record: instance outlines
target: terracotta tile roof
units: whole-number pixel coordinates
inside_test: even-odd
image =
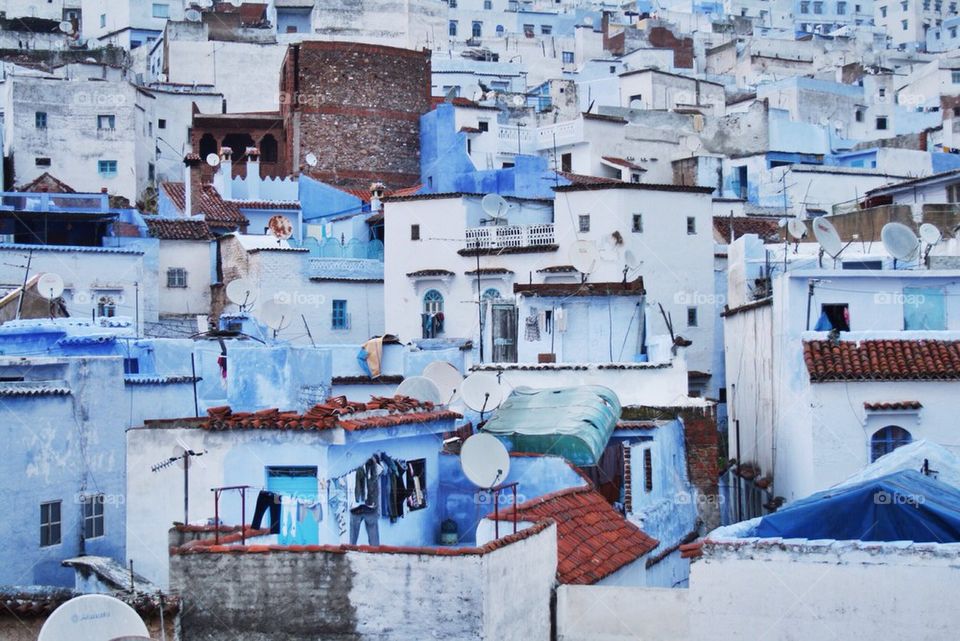
[[[656,548],[659,543],[626,519],[591,486],[564,489],[518,505],[516,511],[518,520],[537,522],[551,518],[557,523],[558,579],[562,584],[593,584]],[[513,520],[514,510],[509,510],[499,516],[501,520]]]
[[[613,182],[621,182],[610,178],[592,176],[564,171],[556,171],[557,174],[575,184],[607,184]]]
[[[200,210],[203,214],[206,222],[215,226],[229,225],[236,226],[245,226],[250,223],[239,210],[236,203],[222,199],[218,191],[211,184],[203,185],[200,202]],[[180,182],[162,182],[160,186],[180,212],[185,212],[186,205],[184,183]]]
[[[482,133],[482,131],[479,127],[463,126],[458,130],[463,133]]]
[[[23,192],[46,193],[76,193],[72,187],[53,176],[48,172],[44,172],[32,181],[17,188],[16,191]]]
[[[388,189],[384,190],[384,198],[393,197],[403,197],[415,195],[422,189],[423,184],[417,184],[407,187],[394,189],[392,190]],[[371,199],[370,189],[354,188],[336,185],[328,185],[339,190],[354,196],[359,199],[364,203],[370,203]]]
[[[493,268],[483,268],[466,271],[463,274],[470,276],[475,276],[479,273],[481,275],[501,275],[514,274],[515,272],[506,268],[499,268],[495,267]]]
[[[887,380],[960,380],[960,341],[914,340],[867,340],[859,342],[833,342],[828,340],[804,341],[804,360],[812,382]]]
[[[564,297],[569,296],[636,296],[645,294],[642,276],[626,283],[620,282],[555,283],[527,284],[516,283],[513,287],[514,293],[532,296]]]
[[[623,158],[608,156],[602,156],[602,159],[612,164],[634,170],[642,171],[646,172],[648,170],[643,167],[638,165],[633,162]]]
[[[455,276],[454,272],[443,269],[425,269],[407,273],[406,275],[411,278],[437,276]]]
[[[274,210],[294,211],[302,209],[299,201],[272,201],[250,200],[231,200],[224,201],[241,209]]]
[[[731,242],[731,229],[733,233],[733,241],[747,234],[756,234],[764,241],[772,241],[780,239],[780,229],[778,219],[774,218],[749,217],[739,216],[733,217],[721,216],[713,216],[713,223],[714,229],[718,238],[722,238],[724,242]]]
[[[550,266],[542,268],[537,270],[538,273],[576,273],[578,270],[574,266],[570,265],[560,265],[558,266]]]
[[[199,428],[212,431],[232,430],[237,429],[294,430],[309,431],[341,428],[350,431],[354,431],[462,418],[459,413],[448,410],[437,410],[433,403],[399,395],[392,397],[372,397],[368,403],[348,401],[344,396],[328,399],[325,403],[316,405],[302,415],[296,412],[282,412],[275,408],[252,412],[234,412],[227,406],[208,408],[208,418],[194,424]]]
[[[32,586],[28,587],[12,586],[2,586],[0,590],[0,617],[10,616],[20,619],[46,618],[63,603],[81,594],[73,589],[48,586]],[[124,590],[110,595],[123,600],[142,616],[159,616],[160,600],[156,595],[137,594],[132,595]],[[168,593],[163,596],[163,610],[166,616],[176,616],[180,609],[181,602],[179,597]]]
[[[183,218],[177,219],[143,216],[148,229],[150,236],[165,240],[212,240],[214,237],[207,224],[204,220]]]
[[[922,408],[922,403],[918,401],[898,401],[894,402],[886,402],[864,403],[864,408],[869,411],[900,410],[917,410]]]
[[[495,111],[499,111],[499,107],[481,105],[476,102],[464,97],[455,97],[449,102],[455,106]],[[431,104],[433,108],[441,104],[444,104],[448,100],[443,96],[430,96]]]

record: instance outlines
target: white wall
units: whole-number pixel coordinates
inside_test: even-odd
[[[159,314],[210,314],[211,286],[211,252],[214,246],[207,241],[160,240],[158,282],[159,290]],[[167,286],[167,271],[172,268],[182,268],[187,270],[187,288],[172,288]]]
[[[557,641],[633,641],[639,639],[643,641],[685,641],[689,638],[689,621],[690,591],[682,589],[599,586],[562,585],[557,588]]]

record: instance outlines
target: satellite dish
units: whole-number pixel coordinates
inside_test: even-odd
[[[314,153],[310,152],[305,155],[304,159],[308,166],[312,167],[316,167],[318,163],[318,158]]]
[[[898,260],[905,261],[909,261],[915,259],[919,253],[919,240],[912,230],[904,224],[895,222],[885,224],[881,231],[881,239],[885,248],[892,257]]]
[[[585,16],[583,21],[585,25],[589,26],[593,26],[594,20],[592,16]]]
[[[195,9],[188,9],[184,14],[187,21],[196,22],[200,21],[202,16],[200,12]]]
[[[289,218],[283,215],[275,215],[270,218],[268,222],[268,228],[273,235],[279,240],[285,240],[290,238],[293,234],[293,225]]]
[[[239,306],[242,310],[253,303],[256,299],[256,293],[251,282],[243,278],[232,280],[226,287],[226,297],[233,303]]]
[[[824,252],[835,259],[843,250],[843,244],[838,232],[830,221],[825,218],[820,217],[814,219],[813,224],[814,234],[817,240]]]
[[[503,391],[496,378],[491,374],[481,372],[472,374],[463,381],[460,390],[461,398],[470,409],[480,412],[490,411],[497,408],[503,400]]]
[[[113,639],[130,637],[150,639],[150,635],[145,624],[136,611],[124,602],[106,594],[88,594],[73,598],[59,606],[47,619],[40,631],[37,641],[74,641],[80,639],[91,641],[109,641]]]
[[[444,361],[435,361],[428,364],[422,372],[422,376],[430,380],[435,384],[439,391],[444,404],[449,404],[460,387],[463,381],[463,377],[458,369],[448,362]]]
[[[458,96],[459,90],[459,86],[454,86],[449,89],[446,93],[444,97],[444,102],[450,104],[448,103],[453,103],[454,99]]]
[[[702,147],[702,143],[699,137],[695,136],[687,136],[684,140],[684,144],[689,151],[694,152],[698,150]]]
[[[583,240],[575,242],[571,247],[569,253],[569,259],[571,264],[581,273],[588,274],[593,271],[599,259],[599,252],[594,242]]]
[[[625,251],[624,258],[624,262],[626,267],[630,269],[635,269],[641,265],[642,261],[637,258],[633,251],[629,249]]]
[[[432,380],[423,376],[414,376],[405,379],[396,389],[395,395],[407,396],[422,401],[430,402],[438,405],[443,404],[445,400],[438,387]]]
[[[64,281],[57,273],[45,273],[39,277],[36,286],[40,296],[48,300],[52,300],[57,298],[64,292]]]
[[[523,107],[526,103],[526,99],[524,95],[515,95],[511,100],[514,107]]]
[[[90,38],[84,42],[86,49],[91,50],[98,48],[98,43],[96,39]]]
[[[480,433],[469,437],[463,444],[460,453],[460,461],[464,474],[471,483],[483,489],[490,489],[507,478],[510,470],[510,456],[502,442],[493,435],[485,433]]]
[[[289,326],[293,313],[289,305],[281,303],[274,299],[270,299],[260,305],[258,317],[266,326],[278,332]]]
[[[59,30],[66,34],[73,34],[73,26],[72,22],[66,20],[59,23]]]
[[[801,240],[807,236],[807,229],[805,224],[802,220],[795,218],[787,220],[787,229],[790,235],[797,241]]]
[[[220,159],[217,153],[209,153],[206,157],[206,162],[209,166],[214,167],[218,166],[220,163]]]
[[[504,198],[497,194],[487,194],[482,198],[481,205],[484,211],[493,218],[495,222],[503,218],[511,206]]]
[[[928,245],[935,245],[941,240],[942,236],[940,230],[934,225],[930,223],[923,223],[919,229],[920,238]]]

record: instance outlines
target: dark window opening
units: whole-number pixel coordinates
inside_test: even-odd
[[[653,488],[652,469],[652,453],[650,449],[645,449],[643,456],[644,482],[644,488],[645,492],[652,492]]]
[[[830,324],[831,328],[843,332],[850,331],[850,317],[848,304],[822,304],[822,314]]]
[[[274,163],[278,161],[278,143],[275,137],[271,134],[267,134],[260,142],[260,150],[262,162],[267,162]]]
[[[572,172],[572,153],[563,153],[561,156],[561,170],[565,172]]]
[[[420,224],[412,224],[410,227],[410,239],[415,241],[420,239]]]

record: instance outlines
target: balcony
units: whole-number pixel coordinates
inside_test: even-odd
[[[557,251],[557,246],[555,242],[554,227],[553,223],[540,223],[542,224],[523,225],[485,226],[465,229],[466,235],[465,247],[457,253],[468,255],[495,253],[522,253],[544,251]]]
[[[74,212],[78,213],[109,212],[109,203],[107,194],[34,193],[30,192],[0,192],[0,209],[7,210],[37,212]]]
[[[533,154],[559,147],[583,142],[583,119],[578,119],[538,128],[529,128],[506,125],[499,126],[498,141],[498,152],[509,155],[518,153],[518,136],[519,138],[519,154]]]

